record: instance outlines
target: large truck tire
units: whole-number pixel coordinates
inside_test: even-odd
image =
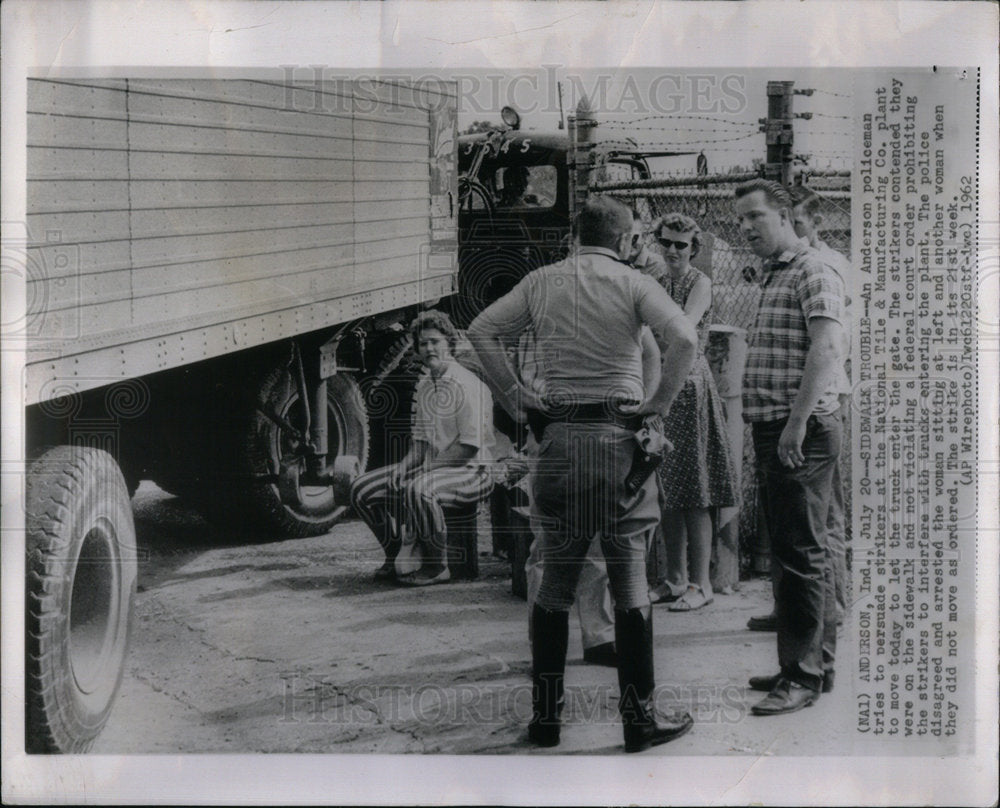
[[[408,333],[401,333],[386,344],[375,371],[363,381],[364,398],[372,427],[370,461],[372,468],[382,467],[400,461],[410,446],[412,392],[423,366],[413,350],[412,341]]]
[[[402,333],[387,345],[385,351],[374,373],[365,380],[364,391],[366,405],[373,427],[371,458],[373,467],[379,467],[400,461],[410,446],[412,404],[415,387],[424,367],[414,348],[412,339],[408,333]],[[485,381],[485,372],[464,330],[458,329],[454,354],[456,361]]]
[[[343,518],[349,507],[346,496],[339,497],[334,487],[299,485],[291,501],[282,497],[278,477],[281,460],[294,456],[291,435],[256,408],[266,409],[300,430],[304,425],[304,415],[296,386],[286,366],[279,366],[267,374],[259,386],[255,410],[248,417],[249,425],[241,437],[236,452],[238,477],[245,481],[236,498],[239,511],[231,516],[249,516],[255,527],[281,538],[299,538],[326,533]],[[357,456],[361,470],[367,467],[369,448],[368,416],[359,385],[352,376],[338,373],[327,380],[329,443],[328,465],[332,466],[338,455]]]
[[[48,450],[30,465],[26,479],[26,648],[25,671],[26,709],[25,745],[28,752],[82,753],[89,749],[107,721],[121,682],[130,632],[137,573],[135,533],[127,486],[114,459],[104,451],[82,447],[60,446]]]

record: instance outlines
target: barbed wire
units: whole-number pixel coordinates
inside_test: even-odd
[[[709,150],[721,154],[752,154],[763,159],[764,151],[758,148],[743,148],[721,147],[720,148],[711,150]]]
[[[800,131],[796,128],[796,135],[821,136],[827,136],[848,137],[852,136],[853,133],[849,131],[812,131],[808,130]]]
[[[758,123],[742,121],[736,121],[726,118],[718,118],[713,116],[680,114],[662,114],[647,116],[635,119],[599,119],[599,125],[603,127],[623,128],[633,126],[638,123],[651,120],[666,121],[677,119],[694,120],[703,120],[715,123],[723,123],[735,126],[744,126],[757,127]]]
[[[814,93],[818,93],[832,96],[836,97],[849,98],[853,98],[853,94],[844,94],[817,88],[813,88]]]
[[[818,112],[812,112],[812,117],[820,117],[840,119],[847,120],[853,120],[850,116],[842,115],[834,115],[826,113]]]
[[[650,172],[650,179],[654,180],[667,179],[678,177],[688,178],[695,180],[704,175],[698,175],[695,171],[683,170],[663,170]],[[719,177],[723,176],[747,174],[757,172],[759,170],[752,166],[744,166],[742,167],[732,167],[723,174],[714,175]]]
[[[718,138],[690,141],[659,140],[653,141],[637,141],[633,143],[629,141],[611,140],[594,141],[595,145],[621,144],[630,148],[651,148],[656,147],[663,148],[675,146],[682,146],[689,147],[696,146],[707,143],[716,143],[739,142],[754,137],[759,133],[754,133],[726,138]]]

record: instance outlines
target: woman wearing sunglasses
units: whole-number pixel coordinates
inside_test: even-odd
[[[649,595],[652,602],[670,602],[670,611],[693,611],[709,604],[714,600],[709,573],[713,536],[711,509],[734,505],[736,500],[735,466],[728,440],[722,405],[704,352],[711,315],[711,280],[689,263],[700,247],[700,231],[694,219],[674,212],[655,221],[652,231],[666,262],[666,272],[656,278],[697,327],[699,338],[699,352],[685,385],[664,418],[666,436],[674,446],[659,469],[663,495],[662,529],[666,546],[667,576]]]

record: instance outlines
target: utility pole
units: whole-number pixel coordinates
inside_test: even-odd
[[[568,129],[570,166],[570,227],[574,243],[578,234],[576,230],[576,216],[585,203],[590,192],[589,188],[594,168],[593,139],[593,128],[597,123],[588,99],[584,94],[579,101],[574,115],[569,116]]]
[[[768,107],[768,118],[758,120],[766,138],[766,147],[765,178],[789,185],[792,179],[793,143],[792,81],[769,81],[767,85]]]

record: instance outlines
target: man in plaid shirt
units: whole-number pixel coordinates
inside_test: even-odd
[[[751,709],[756,715],[778,715],[806,707],[832,688],[837,616],[830,553],[826,528],[834,469],[842,443],[842,423],[838,414],[837,367],[841,365],[844,289],[841,278],[819,253],[801,241],[794,230],[790,195],[779,183],[755,179],[736,187],[735,209],[750,249],[764,260],[761,301],[750,342],[743,389],[744,419],[751,423],[759,478],[762,482],[773,557],[782,570],[776,598],[779,674],[751,678],[751,688],[769,690],[768,695]]]

